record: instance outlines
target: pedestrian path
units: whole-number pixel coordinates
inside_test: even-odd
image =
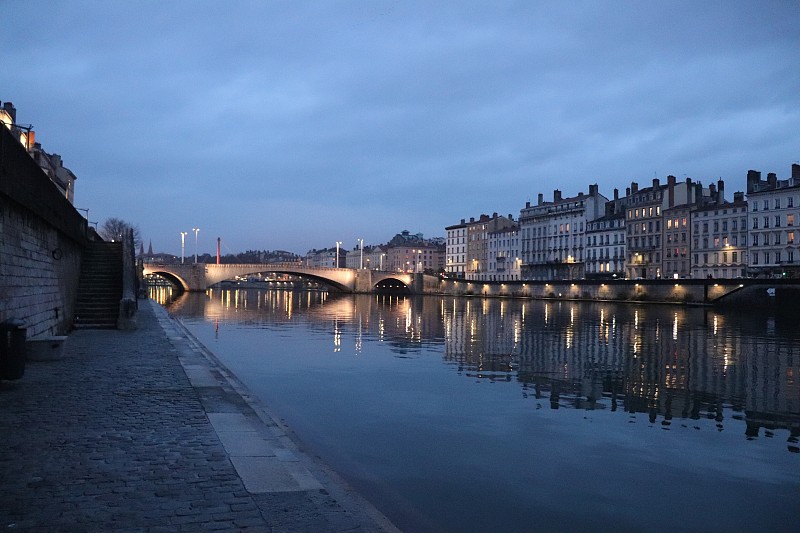
[[[141,300],[138,331],[80,330],[69,335],[62,360],[28,363],[23,379],[13,382],[0,381],[0,528],[21,531],[200,531],[210,530],[284,532],[294,531],[367,532],[396,530],[377,510],[342,483],[336,474],[298,448],[290,433],[267,409],[166,311],[150,300]]]

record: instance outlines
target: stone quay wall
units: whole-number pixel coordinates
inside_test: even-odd
[[[86,221],[60,192],[6,128],[0,127],[0,322],[12,319],[21,319],[26,325],[28,338],[40,335],[64,335],[72,326],[79,279],[82,254],[86,242],[87,226]]]
[[[584,280],[485,282],[461,280],[441,280],[439,292],[442,294],[464,296],[505,297],[602,301],[614,300],[619,301],[641,301],[695,304],[709,304],[732,293],[741,289],[745,280]]]

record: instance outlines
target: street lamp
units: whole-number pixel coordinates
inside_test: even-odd
[[[194,259],[195,265],[198,261],[198,238],[199,228],[191,228],[193,229],[191,230],[195,232],[195,261]]]
[[[358,240],[360,244],[359,243],[360,251],[360,264],[359,268],[362,269],[364,268],[363,263],[364,263],[363,250],[363,243],[364,239],[363,238],[359,238]]]
[[[341,241],[336,241],[336,251],[335,264],[335,268],[338,268],[339,266],[339,248],[342,243]]]
[[[381,253],[383,254],[380,254],[380,261],[379,263],[380,271],[383,271],[383,259],[386,254],[385,253]]]
[[[185,236],[189,233],[187,232],[182,231],[181,233],[180,231],[181,237],[181,264],[184,264],[184,260],[185,240]]]

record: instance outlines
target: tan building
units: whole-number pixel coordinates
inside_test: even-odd
[[[626,273],[628,278],[637,279],[657,279],[671,277],[677,272],[679,276],[688,277],[690,273],[690,238],[689,219],[691,207],[702,194],[702,186],[688,178],[681,183],[671,174],[666,185],[661,185],[659,179],[654,178],[651,188],[639,189],[636,182],[631,183],[631,187],[625,191],[628,197],[626,215]],[[665,273],[664,268],[665,254],[669,250],[669,273]],[[669,231],[665,233],[665,224],[669,224]],[[665,243],[668,234],[669,243]]]
[[[489,281],[489,233],[516,226],[512,217],[499,216],[495,211],[491,217],[482,213],[477,220],[471,218],[467,228],[467,240],[465,274],[466,280],[474,280]]]

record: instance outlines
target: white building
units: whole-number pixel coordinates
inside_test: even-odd
[[[598,193],[598,185],[589,185],[589,194],[579,193],[576,197],[562,198],[560,190],[555,190],[553,202],[545,202],[541,193],[536,206],[532,206],[527,202],[520,215],[520,233],[522,260],[522,279],[539,279],[543,280],[564,279],[579,279],[585,276],[585,240],[587,223],[603,216],[608,199]]]
[[[380,246],[365,246],[364,251],[364,268],[374,270],[383,270],[386,264],[386,252],[384,248]]]
[[[761,180],[760,172],[748,170],[747,181],[749,243],[748,272],[749,276],[766,277],[800,277],[800,259],[798,227],[800,223],[800,164],[792,164],[791,178],[779,181],[775,173],[769,173],[766,180]]]
[[[362,244],[360,241],[353,249],[346,252],[345,261],[345,268],[357,269],[368,268],[369,258],[366,246],[362,251]]]
[[[488,281],[509,281],[521,279],[521,265],[522,261],[520,253],[519,226],[513,225],[488,233],[488,255],[486,276]]]
[[[467,225],[464,218],[460,224],[453,225],[445,228],[446,232],[445,272],[448,277],[464,279],[465,275],[467,239]]]
[[[340,260],[337,264],[336,258],[337,252],[337,248],[330,248],[319,250],[313,249],[308,251],[305,260],[302,262],[307,266],[321,268],[331,268],[340,266],[345,262],[341,260],[344,254],[343,250],[339,248],[339,254]]]

